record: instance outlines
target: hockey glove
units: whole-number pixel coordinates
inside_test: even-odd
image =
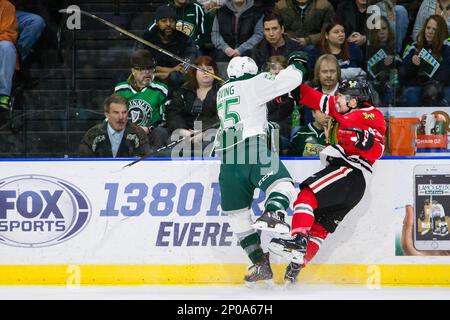
[[[369,128],[369,130],[365,130],[354,127],[349,128],[343,128],[338,130],[338,140],[340,145],[345,146],[352,146],[364,151],[369,150],[374,144],[374,135]]]
[[[292,53],[291,53],[288,58],[288,65],[292,64],[293,65],[303,73],[303,77],[307,79],[308,69],[308,54],[302,51],[296,51]]]

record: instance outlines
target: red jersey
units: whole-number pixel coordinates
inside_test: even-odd
[[[352,166],[362,169],[363,173],[372,173],[372,166],[376,160],[380,158],[383,154],[384,148],[384,137],[386,130],[386,124],[382,112],[373,106],[367,103],[360,108],[354,109],[350,112],[343,114],[339,113],[336,108],[335,97],[326,95],[304,84],[299,87],[301,96],[299,103],[323,112],[334,118],[339,126],[332,131],[336,132],[340,128],[358,128],[364,130],[368,130],[374,134],[374,144],[369,150],[362,150],[355,148],[348,148],[347,146],[339,145],[339,141],[335,137],[331,139],[331,145],[324,149],[321,153],[321,159],[324,160],[328,156],[342,158],[348,162]]]

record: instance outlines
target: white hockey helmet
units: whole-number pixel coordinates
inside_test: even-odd
[[[245,74],[249,74],[256,75],[258,71],[258,68],[255,62],[252,58],[245,56],[243,57],[234,57],[229,63],[227,69],[227,73],[229,78],[235,78],[243,76]]]

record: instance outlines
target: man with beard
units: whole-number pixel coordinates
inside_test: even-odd
[[[155,61],[149,51],[145,49],[138,49],[132,53],[130,60],[131,68],[131,74],[126,81],[120,83],[115,86],[115,93],[125,98],[128,102],[128,115],[131,122],[141,127],[149,136],[149,143],[154,148],[158,148],[164,146],[167,142],[169,135],[168,129],[163,126],[165,119],[164,103],[165,103],[168,91],[167,87],[164,83],[154,80],[155,65]]]
[[[195,60],[197,53],[197,49],[193,40],[182,32],[176,29],[176,12],[172,7],[164,5],[157,8],[155,15],[155,21],[156,27],[150,29],[143,34],[143,38],[161,48],[190,62]],[[167,83],[169,87],[179,87],[182,82],[182,76],[185,71],[184,64],[163,53],[151,48],[149,48],[156,61],[155,77]],[[143,48],[143,44],[139,43],[137,45],[138,48]]]
[[[111,157],[139,157],[148,155],[149,151],[148,138],[144,131],[138,126],[132,123],[128,122],[128,109],[126,99],[120,96],[114,94],[105,99],[104,105],[104,110],[107,120],[99,124],[88,130],[83,138],[79,147],[79,153],[80,157],[91,157],[89,158],[100,157],[104,158]]]
[[[202,50],[204,37],[207,36],[205,28],[206,14],[203,8],[200,4],[193,0],[169,0],[167,6],[171,6],[175,10],[176,14],[176,29],[184,33],[190,37],[196,44],[199,49]],[[153,23],[149,30],[156,27],[156,23]],[[211,26],[208,31],[210,32]]]

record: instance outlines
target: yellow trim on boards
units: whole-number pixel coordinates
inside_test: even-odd
[[[246,265],[240,264],[151,265],[124,265],[0,265],[0,285],[115,285],[119,286],[140,285],[238,285],[243,283],[243,277],[246,272]],[[340,284],[376,286],[381,285],[407,285],[424,286],[429,285],[450,286],[450,265],[390,265],[330,264],[311,264],[301,271],[299,282],[307,284]],[[272,266],[275,276],[275,282],[281,284],[283,280],[285,265],[276,264]]]

